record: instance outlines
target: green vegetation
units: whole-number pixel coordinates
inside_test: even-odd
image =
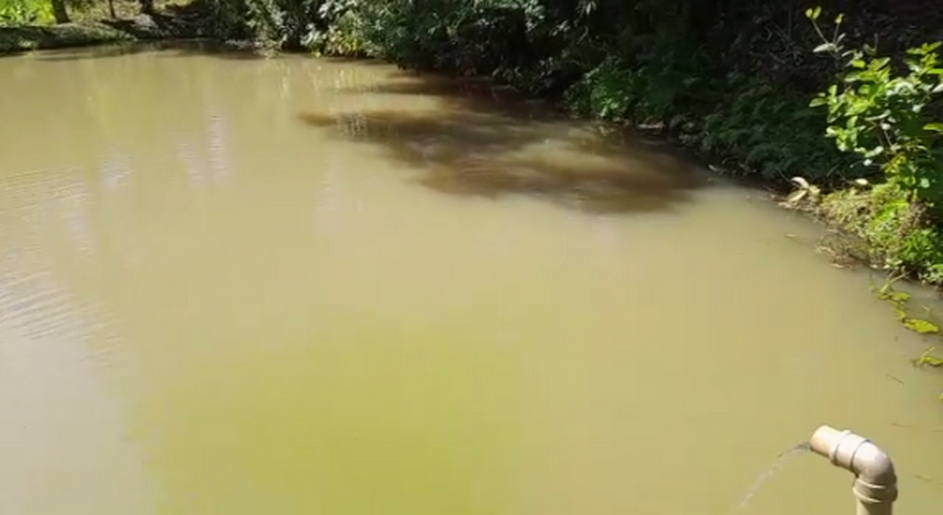
[[[0,0],[0,27],[16,27],[25,25],[40,26],[51,25],[55,23],[68,23],[72,21],[93,21],[94,16],[86,16],[92,13],[99,15],[98,7],[107,7],[111,10],[112,18],[116,17],[115,8],[115,0],[110,0],[99,5],[97,0],[72,0],[66,3],[67,0]]]
[[[892,281],[888,281],[879,289],[875,291],[879,299],[887,301],[893,305],[897,316],[903,326],[911,330],[920,334],[938,334],[940,331],[940,326],[926,319],[912,316],[908,313],[907,305],[912,297],[909,293],[904,292],[893,289],[892,285]]]
[[[937,52],[941,43],[924,44],[907,50],[899,63],[889,57],[882,57],[874,47],[866,45],[859,49],[846,50],[843,45],[845,36],[841,31],[843,16],[836,16],[832,38],[826,38],[818,22],[822,9],[810,9],[806,13],[823,42],[814,50],[831,54],[842,67],[836,83],[812,100],[811,107],[827,107],[827,135],[840,151],[852,154],[862,169],[878,169],[880,180],[873,186],[863,182],[853,187],[839,190],[826,197],[822,204],[822,213],[868,243],[872,259],[889,270],[906,271],[934,284],[943,283],[943,239],[939,232],[940,216],[943,211],[943,147],[940,143],[943,127],[940,109],[943,104],[943,72]]]
[[[8,25],[31,24],[47,24],[54,21],[54,17],[51,2],[44,0],[0,0],[0,26]]]
[[[938,357],[933,354],[936,350],[935,347],[931,347],[925,351],[916,359],[914,361],[915,366],[928,366],[936,368],[943,367],[943,358]]]

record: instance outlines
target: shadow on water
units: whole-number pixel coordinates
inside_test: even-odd
[[[427,76],[411,70],[397,69],[386,74],[387,81],[366,86],[341,88],[340,92],[346,94],[361,94],[434,97],[457,109],[488,112],[500,112],[517,118],[560,119],[559,113],[555,111],[551,105],[542,100],[529,99],[511,86],[496,86],[488,78],[474,78],[452,79],[441,76]]]
[[[389,66],[389,63],[377,58],[368,57],[346,56],[324,56],[319,58],[321,61],[333,64],[347,64],[361,66]]]
[[[59,49],[50,49],[38,51],[35,58],[39,61],[48,61],[52,62],[95,59],[119,57],[147,53],[154,53],[158,57],[206,56],[230,60],[256,60],[268,58],[267,56],[255,50],[235,47],[226,43],[213,40],[193,39],[140,41]]]
[[[334,137],[380,146],[391,159],[422,171],[417,183],[439,192],[461,196],[498,197],[510,194],[522,194],[541,198],[566,207],[599,213],[648,212],[667,209],[689,199],[691,190],[705,186],[706,178],[687,162],[640,140],[603,135],[591,125],[564,119],[540,103],[523,101],[511,91],[493,88],[482,82],[452,81],[434,78],[429,80],[393,81],[368,88],[341,90],[349,95],[372,94],[390,95],[389,104],[396,105],[396,96],[417,95],[434,98],[443,107],[427,111],[385,110],[328,114],[309,112],[299,113],[298,118],[307,125],[329,131]]]

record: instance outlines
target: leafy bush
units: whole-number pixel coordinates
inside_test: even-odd
[[[327,25],[326,29],[318,30],[312,37],[312,46],[329,55],[358,56],[368,55],[371,51],[364,33],[364,22],[357,8],[358,4],[357,0],[331,0],[323,3],[318,12],[319,18]]]
[[[329,55],[352,56],[364,56],[369,54],[368,45],[362,35],[362,21],[354,12],[348,12],[340,16],[337,21],[330,25],[326,31],[317,33],[313,37],[314,46]]]
[[[354,54],[362,51],[356,17],[346,15],[353,12],[359,4],[359,0],[193,0],[197,2],[205,3],[212,14],[209,18],[212,26],[208,32],[225,39],[248,39],[264,46],[293,50],[323,50],[329,46],[339,52]]]
[[[316,0],[247,0],[248,15],[247,24],[252,30],[257,39],[268,42],[278,47],[290,49],[302,49],[310,44],[314,27],[313,23],[320,7],[320,2]]]
[[[435,68],[437,53],[448,53],[452,51],[452,45],[448,39],[448,27],[451,22],[448,15],[442,8],[447,2],[441,0],[420,2],[389,0],[378,0],[361,4],[361,17],[364,21],[364,35],[375,47],[379,56],[405,66],[421,68]]]
[[[724,160],[729,168],[741,170],[746,174],[758,172],[766,179],[784,182],[792,175],[801,175],[819,182],[834,182],[850,163],[822,134],[826,125],[816,111],[806,106],[807,101],[799,95],[785,93],[767,83],[733,74],[712,81],[692,75],[685,69],[669,64],[665,58],[654,62],[665,63],[662,67],[644,65],[634,69],[622,59],[610,58],[585,75],[583,79],[569,89],[565,97],[568,106],[581,114],[613,120],[630,120],[638,122],[666,122],[672,127],[683,125],[679,120],[695,126],[693,136],[701,150]]]
[[[842,50],[842,36],[836,29],[836,36],[818,47],[816,51],[833,53],[837,58],[846,60],[846,67],[839,84],[834,84],[812,101],[811,106],[826,106],[828,110],[826,135],[833,140],[840,151],[857,154],[864,166],[877,165],[888,180],[910,194],[911,200],[920,200],[938,211],[943,207],[943,147],[940,143],[943,127],[938,118],[943,107],[943,71],[937,51],[941,43],[927,44],[908,50],[904,62],[907,74],[896,72],[890,57],[877,57],[875,49],[867,47],[863,50]],[[815,24],[820,9],[806,12]],[[836,28],[843,22],[840,15],[836,20]]]
[[[609,58],[588,73],[577,83],[567,90],[564,98],[569,108],[581,114],[612,120],[622,120],[630,116],[634,104],[638,99],[639,88],[637,74],[618,58]]]
[[[822,135],[826,126],[815,111],[806,106],[806,102],[801,96],[784,92],[764,82],[732,74],[724,79],[722,85],[715,87],[724,93],[723,97],[705,118],[701,146],[704,151],[727,156],[739,165],[746,165],[747,170],[757,170],[764,178],[784,180],[793,175],[807,177],[817,182],[834,183],[836,178],[841,175],[850,163]]]
[[[937,53],[940,43],[925,44],[907,51],[902,63],[898,64],[888,57],[879,57],[875,48],[866,46],[862,49],[845,50],[841,30],[844,16],[836,16],[833,36],[827,38],[817,21],[821,15],[821,8],[811,8],[805,12],[823,42],[814,51],[830,54],[843,65],[838,82],[812,100],[810,107],[827,107],[827,126],[825,133],[839,150],[853,156],[862,167],[881,171],[880,183],[872,188],[855,186],[826,196],[821,207],[826,217],[860,237],[867,243],[872,259],[887,269],[911,273],[931,283],[943,283],[943,235],[940,231],[940,216],[943,212],[943,148],[940,143],[943,126],[938,120],[943,106],[943,71]]]
[[[47,0],[0,0],[0,26],[7,25],[40,24],[47,24],[53,21],[52,3]]]
[[[360,4],[359,17],[363,22],[361,29],[366,42],[381,56],[403,65],[423,69],[435,69],[465,75],[489,74],[501,69],[513,68],[527,57],[526,22],[523,9],[505,6],[500,2],[477,2],[442,0],[377,0]]]

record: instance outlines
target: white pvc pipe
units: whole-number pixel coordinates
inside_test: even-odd
[[[870,441],[847,430],[842,431],[823,425],[815,431],[810,441],[811,450],[828,458],[832,464],[850,471],[855,474],[856,478],[853,487],[853,492],[857,500],[857,515],[892,515],[893,502],[898,498],[897,479],[892,462],[886,453]]]

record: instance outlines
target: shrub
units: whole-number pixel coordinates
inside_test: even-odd
[[[568,106],[581,114],[614,120],[631,120],[637,122],[668,122],[668,126],[692,125],[700,149],[724,160],[730,168],[742,170],[744,174],[759,172],[764,178],[785,183],[792,175],[801,175],[819,182],[834,182],[851,162],[822,137],[826,124],[800,95],[786,93],[764,82],[734,74],[712,81],[693,74],[705,75],[693,66],[672,65],[667,57],[652,57],[652,63],[633,68],[620,58],[608,58],[567,91],[565,98]]]
[[[921,201],[938,213],[943,206],[943,148],[940,144],[943,126],[938,117],[943,107],[943,71],[937,51],[941,43],[926,44],[909,50],[903,64],[907,73],[899,73],[889,57],[877,57],[875,48],[844,51],[841,46],[842,35],[837,33],[843,19],[840,15],[836,20],[836,36],[831,40],[827,40],[815,50],[832,53],[836,58],[845,60],[845,69],[838,83],[831,86],[812,101],[811,106],[824,106],[828,108],[826,136],[833,139],[839,150],[857,155],[863,166],[877,166],[888,180],[907,193],[910,201]],[[819,8],[806,13],[815,25],[820,12]]]
[[[794,175],[799,175],[820,183],[835,183],[850,163],[822,135],[826,124],[801,96],[782,91],[762,81],[733,74],[727,77],[717,89],[724,92],[723,97],[705,118],[701,147],[704,151],[729,157],[739,165],[758,171],[764,178],[783,181]]]
[[[314,47],[318,48],[324,53],[330,55],[355,56],[364,56],[370,53],[368,44],[364,37],[363,30],[363,22],[356,12],[350,10],[340,15],[335,22],[330,25],[326,31],[321,31],[314,36]]]
[[[405,66],[423,69],[434,69],[465,75],[489,74],[503,68],[513,68],[526,59],[528,46],[524,11],[520,8],[504,6],[499,2],[471,2],[444,0],[411,1],[407,0],[376,0],[361,4],[359,11],[364,38],[379,55]]]
[[[588,73],[577,83],[567,90],[565,94],[565,101],[569,108],[580,114],[614,120],[620,120],[629,117],[632,109],[639,97],[639,87],[637,73],[617,58],[609,58]]]

